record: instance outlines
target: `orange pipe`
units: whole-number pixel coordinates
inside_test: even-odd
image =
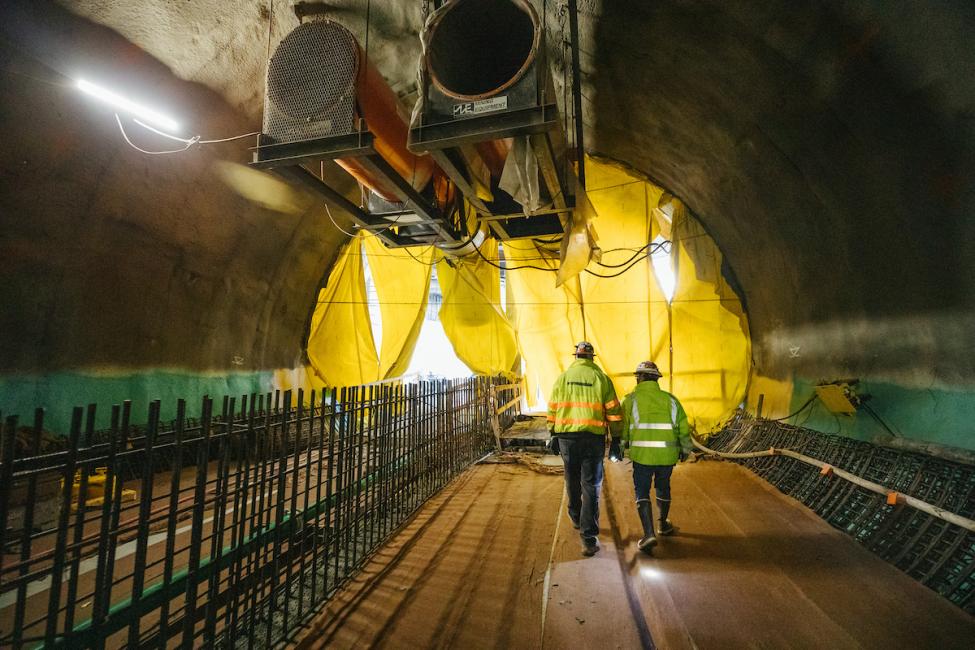
[[[429,155],[418,156],[407,149],[408,127],[406,120],[401,116],[398,98],[382,76],[367,58],[358,44],[357,61],[356,97],[359,116],[365,120],[368,128],[374,136],[373,146],[378,154],[383,157],[398,174],[411,183],[416,190],[423,190],[434,175],[435,163]],[[375,177],[354,157],[335,160],[339,165],[364,185],[368,187],[388,201],[399,202],[398,196],[382,179]]]
[[[475,148],[494,178],[500,178],[504,165],[506,159],[512,145],[512,138],[502,139],[478,142],[475,146]]]

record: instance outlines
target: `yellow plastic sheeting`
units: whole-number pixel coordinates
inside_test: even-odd
[[[598,362],[613,380],[620,395],[630,391],[635,385],[634,370],[639,360],[654,359],[663,373],[668,374],[667,302],[653,274],[652,263],[648,256],[633,259],[634,265],[616,277],[603,278],[584,273],[580,276],[585,310],[587,336],[596,348]],[[587,166],[588,194],[598,216],[596,220],[603,264],[624,266],[612,269],[590,263],[589,270],[600,275],[611,276],[622,272],[646,242],[651,241],[654,234],[654,220],[651,213],[663,193],[660,189],[613,164],[595,163]]]
[[[555,271],[558,267],[558,253],[549,253],[546,259],[539,259],[542,255],[528,239],[502,243],[507,267],[533,266],[553,269],[551,272],[525,268],[507,272],[508,311],[514,324],[524,364],[524,376],[529,406],[536,407],[546,402],[548,393],[556,378],[573,360],[572,353],[574,344],[584,338],[582,314],[578,299],[578,288],[573,292],[569,286],[555,287]],[[573,280],[570,285],[577,287],[577,281]]]
[[[363,246],[379,299],[382,324],[381,348],[379,352],[379,378],[386,379],[399,376],[405,373],[408,367],[420,333],[427,304],[434,251],[433,247],[405,249],[387,249],[378,238],[372,236],[363,238]]]
[[[475,255],[450,265],[444,260],[438,264],[437,271],[443,300],[439,314],[439,318],[458,358],[474,372],[480,374],[497,374],[511,371],[517,358],[518,347],[514,329],[500,307],[500,270]],[[497,263],[497,242],[489,237],[480,248],[484,256]]]
[[[631,268],[617,277],[601,278],[586,273],[556,290],[554,273],[532,270],[509,271],[507,280],[514,303],[514,320],[525,363],[530,404],[537,388],[544,400],[555,378],[571,361],[572,344],[586,338],[596,346],[597,362],[610,374],[621,396],[635,385],[632,373],[639,360],[653,359],[665,374],[660,384],[680,397],[693,423],[702,431],[711,428],[723,419],[744,399],[749,367],[749,341],[741,304],[721,276],[721,254],[697,222],[683,221],[686,214],[679,202],[651,183],[614,164],[590,159],[587,166],[588,194],[597,215],[594,222],[603,264],[621,264],[665,227],[683,242],[673,248],[677,261],[678,283],[673,305],[667,303],[648,258],[636,260]],[[529,241],[506,242],[504,249],[509,267],[525,264],[555,267],[558,261],[538,260],[539,252]],[[626,267],[610,268],[592,263],[587,270],[603,275],[613,275]],[[709,265],[699,276],[694,261]],[[673,378],[671,374],[671,339],[673,344]]]
[[[745,316],[739,300],[721,273],[722,254],[697,220],[685,210],[676,210],[675,215],[673,256],[677,279],[675,294],[671,305],[672,313],[671,324],[674,343],[672,377],[673,392],[678,395],[688,412],[692,414],[699,429],[705,430],[718,426],[745,397],[750,367],[750,343]]]
[[[593,255],[593,251],[597,237],[592,221],[596,215],[594,207],[589,199],[585,190],[577,182],[576,201],[576,207],[567,220],[568,225],[566,234],[562,239],[560,251],[560,257],[561,261],[556,276],[556,286],[561,286],[575,279],[588,265]]]
[[[312,368],[328,386],[347,386],[373,382],[379,379],[379,362],[372,334],[361,251],[362,237],[355,237],[347,243],[331,271],[325,288],[320,291],[316,308],[313,314],[307,349]]]
[[[325,289],[321,290],[312,321],[307,351],[311,365],[321,381],[330,386],[355,385],[398,376],[407,369],[420,332],[426,307],[434,252],[432,246],[411,250],[386,248],[376,237],[362,233],[348,243],[334,266]],[[382,343],[378,355],[373,337],[367,299],[363,255],[365,255],[376,287],[382,324]]]
[[[791,413],[790,409],[794,388],[792,379],[779,380],[752,373],[747,400],[747,408],[753,414],[757,413],[759,397],[764,394],[762,409],[762,417],[777,418],[783,418]]]

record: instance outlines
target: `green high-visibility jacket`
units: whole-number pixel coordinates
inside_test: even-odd
[[[677,463],[681,449],[688,454],[692,449],[689,425],[685,411],[678,400],[668,392],[662,390],[656,381],[644,381],[637,384],[636,388],[624,398],[622,406],[623,418],[623,439],[629,450],[629,456],[632,462],[647,465],[673,465]]]
[[[623,418],[615,389],[611,380],[593,361],[586,359],[578,359],[556,379],[550,395],[548,411],[548,426],[555,435],[587,433],[604,436],[608,426],[612,437],[620,437]]]

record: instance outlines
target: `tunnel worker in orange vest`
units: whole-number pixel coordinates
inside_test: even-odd
[[[620,437],[623,417],[612,380],[594,363],[594,348],[589,342],[580,342],[575,349],[576,360],[557,379],[551,392],[548,411],[548,425],[552,450],[561,455],[564,465],[565,484],[568,496],[568,513],[575,528],[580,530],[584,556],[593,556],[599,549],[598,541],[599,521],[598,499],[603,476],[603,457],[605,452],[607,428],[611,436],[610,458],[617,461],[622,459]]]
[[[638,545],[639,550],[649,554],[656,543],[650,497],[651,486],[655,487],[659,516],[659,534],[665,536],[673,534],[674,527],[668,518],[671,502],[670,480],[674,465],[688,456],[692,450],[686,413],[677,398],[659,387],[660,371],[652,361],[644,361],[638,365],[635,372],[637,384],[634,390],[624,398],[622,406],[623,418],[623,440],[632,463],[637,508],[644,534]]]

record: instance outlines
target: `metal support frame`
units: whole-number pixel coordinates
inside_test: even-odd
[[[378,219],[363,210],[357,205],[329,186],[314,174],[299,165],[272,167],[271,171],[285,179],[300,185],[319,195],[338,208],[348,213],[359,228],[369,231],[374,231],[387,245],[395,247],[409,244],[404,238],[389,230],[390,222],[384,219]]]
[[[581,75],[579,47],[578,9],[577,0],[568,0],[568,13],[570,32],[570,39],[572,70],[573,81],[572,85],[573,107],[575,133],[578,163],[578,176],[583,189],[586,185],[584,135],[584,125],[582,109]]]
[[[558,129],[560,125],[557,104],[551,103],[528,108],[487,114],[479,117],[419,125],[410,129],[407,148],[414,153],[424,153],[486,141],[552,131]]]
[[[374,137],[363,121],[358,132],[291,143],[268,143],[262,136],[262,143],[254,149],[252,167],[271,171],[314,192],[336,207],[349,213],[358,227],[376,233],[388,247],[396,247],[434,243],[452,245],[462,241],[463,237],[441,214],[438,208],[434,206],[393,169],[390,164],[373,148]],[[354,157],[376,177],[381,179],[397,196],[406,209],[393,215],[373,214],[355,204],[302,166],[303,164]],[[415,214],[420,218],[401,224],[402,233],[394,233],[390,229],[397,226],[397,215]],[[429,234],[410,231],[426,230]]]
[[[430,153],[483,219],[490,222],[491,229],[503,240],[529,236],[545,236],[563,232],[563,223],[551,210],[534,215],[500,215],[478,197],[461,163],[464,157],[461,147],[487,141],[518,136],[527,136],[538,159],[543,181],[548,189],[557,212],[566,210],[567,205],[563,184],[559,176],[550,139],[554,133],[561,133],[557,105],[543,104],[534,107],[433,124],[422,124],[411,129],[408,148],[415,153]],[[530,226],[526,219],[533,220]]]

